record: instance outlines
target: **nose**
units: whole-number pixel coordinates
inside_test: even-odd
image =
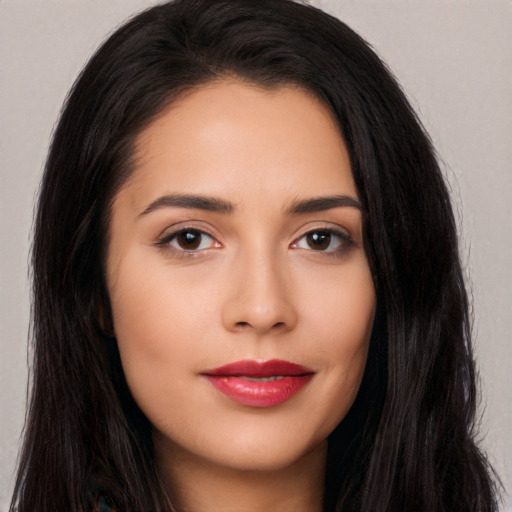
[[[264,255],[260,252],[237,258],[235,263],[229,274],[228,294],[223,305],[222,320],[225,328],[233,332],[250,331],[260,336],[271,333],[287,332],[293,329],[297,322],[297,312],[292,295],[291,285],[286,265],[277,255],[273,254]]]

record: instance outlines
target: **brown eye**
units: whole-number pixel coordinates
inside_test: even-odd
[[[188,228],[187,229],[183,229],[168,236],[161,240],[158,245],[163,246],[168,245],[177,251],[186,252],[197,252],[202,250],[211,248],[215,246],[215,239],[210,235],[200,230]]]
[[[188,230],[186,231],[182,231],[176,235],[176,242],[178,246],[182,249],[187,250],[196,250],[201,244],[202,233],[196,230]]]
[[[292,244],[292,247],[302,249],[334,255],[341,255],[351,244],[351,239],[349,235],[342,232],[329,229],[319,229],[308,232],[298,239]]]
[[[326,231],[318,231],[314,232],[306,234],[306,240],[307,244],[311,249],[315,250],[324,251],[328,248],[331,243],[331,233]]]

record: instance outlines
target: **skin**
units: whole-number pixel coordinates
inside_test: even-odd
[[[182,95],[137,137],[135,171],[113,200],[106,275],[114,326],[126,378],[134,398],[153,425],[156,463],[180,511],[321,511],[328,434],[341,422],[355,399],[364,370],[375,309],[375,293],[362,241],[362,220],[348,154],[331,113],[316,99],[298,88],[284,87],[267,90],[232,79],[200,87]],[[244,359],[260,360],[281,359],[303,365],[316,372],[310,382],[290,399],[278,405],[262,408],[239,404],[213,387],[201,372]],[[230,204],[230,211],[210,211],[197,207],[163,204],[159,197],[176,194],[213,197]],[[305,212],[289,212],[297,202],[328,196],[351,197],[352,204]],[[186,228],[203,231],[192,250],[174,233]],[[307,233],[331,233],[327,245],[317,245]]]

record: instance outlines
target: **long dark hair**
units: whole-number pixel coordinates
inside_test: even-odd
[[[456,228],[447,190],[429,139],[390,72],[360,36],[338,20],[314,8],[285,0],[177,0],[144,11],[114,33],[87,64],[69,95],[53,139],[40,192],[33,247],[33,382],[23,448],[11,510],[22,512],[65,510],[91,512],[96,493],[106,490],[119,509],[134,512],[168,511],[173,509],[154,466],[150,424],[134,402],[126,386],[115,340],[109,336],[109,306],[103,273],[111,200],[132,170],[133,138],[181,92],[217,79],[234,76],[266,88],[293,84],[316,95],[335,115],[350,155],[352,170],[363,208],[365,246],[377,294],[378,305],[367,365],[360,392],[350,412],[329,438],[325,511],[493,511],[497,509],[491,469],[474,442],[476,393],[467,298],[458,254]]]

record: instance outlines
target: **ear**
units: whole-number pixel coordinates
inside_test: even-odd
[[[104,286],[101,286],[101,289],[96,294],[96,302],[95,306],[96,310],[96,317],[99,328],[104,335],[108,338],[116,338],[111,307],[109,298],[106,290]]]

